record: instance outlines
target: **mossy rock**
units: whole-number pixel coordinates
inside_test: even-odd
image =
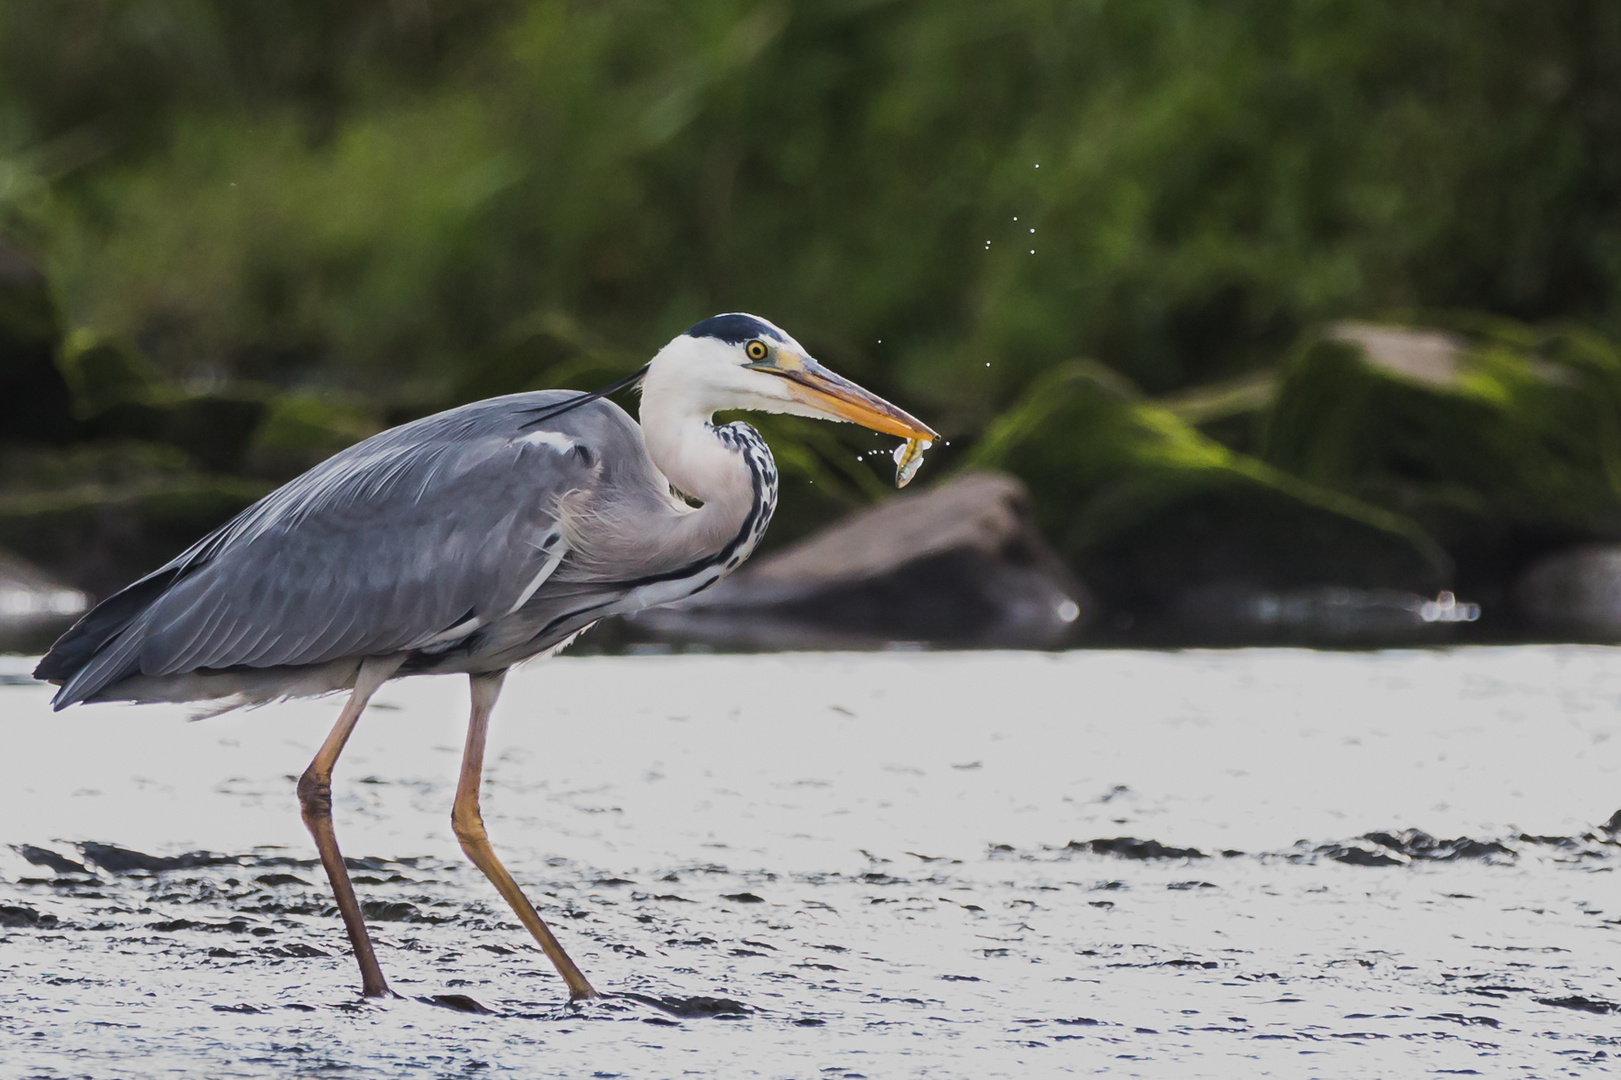
[[[1433,592],[1446,585],[1450,570],[1446,555],[1422,529],[1402,516],[1292,476],[1205,437],[1166,408],[1146,400],[1105,367],[1077,361],[1050,372],[992,426],[969,457],[973,465],[1011,470],[1035,492],[1038,520],[1063,557],[1121,622],[1165,618],[1190,591],[1227,588],[1280,591],[1326,585]]]
[[[1269,413],[1277,388],[1278,374],[1269,370],[1250,373],[1225,381],[1188,388],[1156,399],[1156,403],[1209,438],[1240,453],[1253,454],[1256,450],[1264,419]]]
[[[1304,343],[1286,367],[1264,428],[1260,456],[1282,470],[1416,519],[1454,554],[1464,588],[1494,588],[1549,547],[1580,540],[1621,537],[1621,351],[1598,335],[1572,331],[1545,332],[1503,321],[1477,322],[1446,330],[1354,323],[1333,325]]]
[[[160,565],[267,493],[268,485],[231,478],[190,473],[150,475],[141,481],[112,485],[90,482],[55,491],[28,491],[0,494],[0,547],[9,549],[94,596],[105,596]]]
[[[0,498],[22,495],[45,495],[87,485],[109,489],[147,487],[185,478],[196,471],[187,454],[173,447],[140,442],[83,442],[64,447],[26,446],[0,446]]]
[[[246,453],[245,470],[253,476],[280,481],[290,479],[338,452],[378,432],[382,427],[374,417],[359,407],[309,395],[287,395],[272,399]]]
[[[1490,325],[1479,336],[1350,322],[1333,326],[1306,343],[1288,365],[1266,422],[1261,454],[1268,462],[1311,481],[1384,501],[1393,487],[1470,492],[1490,513],[1529,523],[1610,530],[1621,526],[1621,352],[1599,336],[1569,332],[1544,335],[1505,323]]]
[[[203,471],[229,474],[243,469],[248,449],[268,411],[268,395],[252,387],[235,387],[215,393],[190,395],[164,389],[141,400],[120,402],[88,418],[83,427],[91,438],[133,440],[166,444],[186,452]]]
[[[90,416],[122,403],[142,400],[160,392],[161,378],[155,367],[139,350],[129,343],[100,337],[87,330],[71,333],[61,349],[60,368],[75,398],[75,410],[82,416]]]

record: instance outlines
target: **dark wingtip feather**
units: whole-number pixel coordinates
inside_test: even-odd
[[[85,693],[69,696],[68,687],[79,673],[88,665],[154,601],[172,586],[183,572],[177,567],[157,572],[134,583],[98,604],[55,642],[33,671],[33,678],[63,686],[51,703],[57,711],[80,701],[102,687],[85,688]]]

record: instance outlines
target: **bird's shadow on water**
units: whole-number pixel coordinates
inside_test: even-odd
[[[234,856],[202,851],[162,857],[109,843],[76,842],[83,863],[48,847],[26,844],[13,846],[26,862],[49,869],[59,877],[30,883],[52,886],[58,897],[106,897],[108,892],[127,892],[120,907],[132,912],[142,910],[160,885],[164,902],[216,904],[231,890],[210,876],[211,871],[227,873],[265,869],[307,868],[315,863],[257,851]],[[586,1001],[562,1000],[551,1006],[540,1002],[509,1001],[493,1005],[465,993],[393,994],[383,998],[356,998],[322,1004],[287,1002],[280,1007],[312,1012],[324,1008],[353,1013],[410,1002],[452,1011],[495,1018],[558,1021],[639,1019],[654,1025],[709,1019],[733,1020],[763,1015],[758,1009],[728,997],[623,990],[610,992]],[[306,893],[319,886],[292,875],[278,873],[254,878],[258,895],[249,905],[256,915],[317,914],[325,907],[324,899],[311,901]],[[443,920],[426,912],[429,900],[415,896],[416,903],[373,901],[377,917],[432,924]],[[57,916],[20,905],[0,906],[0,925],[52,928],[61,922]],[[241,926],[192,921],[143,922],[142,929],[163,931],[232,929],[253,932],[246,919]],[[352,870],[421,869],[422,860],[346,859]],[[272,1011],[276,1006],[241,1002],[213,1005],[214,1011],[256,1014]],[[282,885],[295,886],[296,902],[276,895]],[[430,869],[418,884],[431,884],[435,876]],[[307,955],[326,955],[311,948]]]
[[[419,996],[411,999],[421,1003],[463,1013],[545,1020],[620,1020],[636,1018],[636,1014],[652,1009],[656,1015],[639,1017],[649,1023],[675,1023],[681,1020],[708,1019],[736,1020],[758,1015],[758,1011],[733,999],[701,995],[688,996],[653,995],[630,991],[604,993],[596,999],[568,1001],[550,1012],[521,1011],[507,1012],[489,1007],[467,994],[451,993]]]
[[[627,991],[605,995],[609,1001],[628,1001],[638,1003],[684,1019],[708,1018],[723,1019],[739,1019],[753,1014],[757,1011],[735,1000],[724,998],[705,996],[678,997],[674,996],[655,996]]]
[[[467,1014],[506,1019],[528,1019],[550,1021],[607,1020],[639,1019],[655,1024],[672,1024],[684,1020],[716,1019],[737,1020],[762,1015],[760,1011],[733,999],[701,995],[656,995],[629,991],[604,993],[596,999],[563,1001],[547,1011],[526,1003],[515,1008],[492,1007],[467,994],[453,993],[414,995],[391,994],[381,998],[355,997],[331,1003],[324,1007],[343,1012],[362,1012],[410,1002]],[[231,1005],[215,1004],[212,1011],[245,1014],[261,1014],[272,1010],[248,1003]],[[287,1003],[280,1007],[313,1013],[321,1007],[304,1003]]]

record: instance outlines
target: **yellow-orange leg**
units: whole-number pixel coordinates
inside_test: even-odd
[[[493,852],[481,816],[479,799],[488,722],[505,676],[504,672],[471,676],[471,717],[452,816],[453,829],[465,853],[493,884],[537,942],[568,986],[571,998],[576,1000],[598,997],[597,993],[565,951]]]
[[[358,671],[354,689],[331,732],[296,786],[304,822],[313,837],[330,883],[362,973],[363,994],[370,998],[389,994],[336,840],[331,813],[331,775],[336,762],[367,703],[378,687],[399,669],[404,656],[365,658]]]

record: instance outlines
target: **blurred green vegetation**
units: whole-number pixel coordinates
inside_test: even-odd
[[[1621,322],[1621,7],[1605,0],[1164,0],[932,0],[647,3],[642,0],[282,0],[0,0],[0,231],[43,268],[65,343],[58,356],[84,434],[178,445],[205,470],[271,481],[377,426],[471,398],[539,386],[591,387],[627,371],[688,324],[720,310],[751,310],[779,321],[829,364],[929,420],[951,439],[930,465],[1000,461],[1032,482],[1049,532],[1079,565],[1155,520],[1146,508],[1220,488],[1221,500],[1287,500],[1316,525],[1396,544],[1401,580],[1422,580],[1467,519],[1576,536],[1616,530],[1618,376],[1610,359]],[[779,542],[883,490],[891,466],[869,433],[768,419],[787,485]],[[1447,397],[1451,428],[1426,428],[1429,407],[1317,331],[1337,319],[1388,319],[1464,329],[1480,379]],[[1535,374],[1546,346],[1559,354],[1570,385]],[[227,416],[236,440],[205,440],[206,418]],[[1529,485],[1545,496],[1532,512],[1514,494]],[[1121,436],[1108,450],[1093,424]]]
[[[1533,321],[1563,316],[1621,333],[1621,12],[1612,3],[1401,0],[1169,0],[1165,3],[825,0],[815,4],[375,0],[241,4],[221,0],[7,0],[0,8],[0,200],[9,223],[43,259],[69,325],[137,341],[163,370],[441,394],[468,367],[561,319],[636,357],[716,309],[755,309],[787,325],[829,360],[972,429],[1058,359],[1093,356],[1155,393],[1270,362],[1313,322],[1392,309],[1473,308]]]

